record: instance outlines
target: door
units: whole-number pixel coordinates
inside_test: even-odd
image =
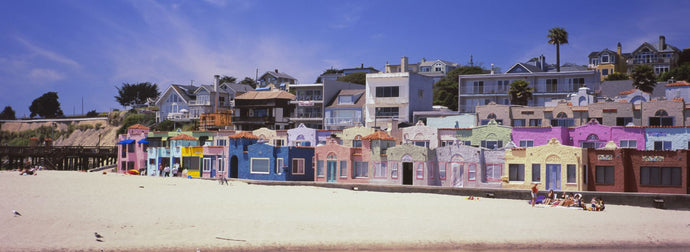
[[[561,165],[559,164],[546,164],[546,189],[549,190],[560,191],[561,187]]]
[[[413,183],[413,163],[411,162],[403,162],[403,172],[402,176],[403,180],[403,185],[412,185]]]
[[[237,156],[233,156],[231,159],[230,164],[230,178],[238,178],[238,160]]]
[[[328,160],[327,163],[327,182],[336,182],[337,163],[337,161],[335,160]]]
[[[452,171],[453,174],[452,187],[463,187],[463,165],[460,163],[451,163]]]

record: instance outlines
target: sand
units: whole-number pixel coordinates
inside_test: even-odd
[[[460,196],[408,193],[382,193],[300,186],[275,186],[249,185],[240,181],[230,181],[229,187],[213,181],[196,179],[147,177],[129,175],[57,171],[39,171],[37,176],[20,176],[17,172],[3,171],[0,176],[0,251],[68,250],[73,251],[196,251],[255,250],[387,250],[410,249],[435,250],[593,248],[611,249],[632,248],[690,248],[690,211],[665,210],[608,204],[604,213],[554,208],[532,208],[526,201],[501,199],[468,200]],[[105,236],[102,242],[95,240],[94,231]],[[16,209],[23,215],[16,218],[11,211]]]

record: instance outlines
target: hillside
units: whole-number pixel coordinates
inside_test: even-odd
[[[1,124],[0,130],[10,132],[19,132],[38,129],[40,126],[53,127],[57,131],[68,131],[71,124],[73,128],[73,132],[66,137],[62,136],[54,139],[53,146],[97,146],[115,146],[117,138],[117,131],[119,127],[108,123],[108,118],[93,118],[93,119],[73,121],[62,119],[54,121],[24,121],[6,122]],[[99,145],[99,134],[101,136],[101,140]]]

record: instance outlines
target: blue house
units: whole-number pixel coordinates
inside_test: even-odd
[[[248,132],[241,132],[229,137],[229,155],[230,178],[279,181],[314,181],[314,175],[313,160],[314,154],[314,147],[308,147],[290,146],[276,147],[260,141],[258,137]]]
[[[659,128],[653,127],[651,128],[645,128],[645,143],[646,141],[645,150],[667,150],[690,149],[690,127],[663,127]]]

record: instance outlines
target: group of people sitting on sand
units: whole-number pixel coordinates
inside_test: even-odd
[[[596,211],[603,211],[605,207],[603,198],[599,197],[593,197],[589,203],[586,203],[580,193],[575,193],[577,194],[563,192],[560,198],[553,190],[549,190],[549,191],[545,198],[540,202],[544,205],[553,207],[557,206],[568,207],[582,208],[583,210]]]
[[[35,175],[38,173],[35,173],[43,167],[32,167],[30,168],[26,168],[20,169],[20,175],[24,176],[29,175]]]

